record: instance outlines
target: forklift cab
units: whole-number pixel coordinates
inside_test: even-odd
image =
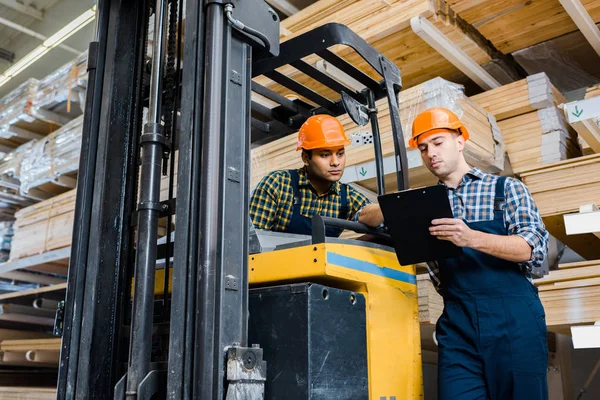
[[[263,1],[238,0],[197,2],[178,0],[135,1],[107,0],[98,4],[97,40],[90,45],[89,77],[73,235],[57,398],[116,399],[147,399],[154,398],[218,400],[292,399],[407,399],[423,397],[415,266],[399,266],[393,248],[380,244],[325,237],[325,226],[348,229],[388,240],[387,234],[358,223],[314,216],[312,237],[294,237],[258,231],[251,235],[248,223],[250,183],[250,144],[294,133],[308,116],[321,113],[337,116],[347,113],[358,125],[372,124],[378,194],[384,194],[384,172],[375,101],[388,98],[399,191],[408,187],[408,167],[401,127],[397,96],[402,86],[398,67],[345,26],[332,22],[279,44],[279,16]],[[358,91],[314,67],[322,59],[365,87]],[[150,16],[154,15],[151,75],[148,80],[146,33]],[[170,169],[168,199],[159,202],[161,163]],[[347,61],[338,50],[340,45],[360,56],[361,69]],[[159,218],[167,218],[167,235],[158,241]],[[276,104],[271,108],[252,100],[253,93]],[[152,355],[157,340],[166,351],[161,358]],[[260,75],[275,85],[261,85]],[[144,108],[148,106],[148,121],[143,123]],[[179,155],[175,172],[175,149]]]

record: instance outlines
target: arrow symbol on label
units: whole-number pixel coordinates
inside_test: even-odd
[[[576,118],[577,116],[577,118],[581,116],[583,112],[583,109],[579,110],[578,106],[576,104],[575,110],[576,111],[572,113]]]
[[[367,169],[366,171],[363,166],[362,168],[361,166],[361,170],[359,172],[360,175],[364,177],[367,173]]]

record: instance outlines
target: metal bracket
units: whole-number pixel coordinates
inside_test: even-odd
[[[234,83],[240,86],[242,85],[242,81],[241,74],[238,72],[234,70],[231,70],[231,75],[230,80]]]
[[[266,361],[263,360],[263,350],[258,345],[254,345],[250,348],[234,346],[227,350],[227,379],[229,383],[227,390],[226,400],[264,400],[264,386],[266,379]]]
[[[227,174],[227,179],[229,179],[231,181],[238,182],[238,184],[241,180],[240,179],[240,171],[236,169],[233,167],[228,167]]]
[[[156,397],[161,398],[166,398],[165,388],[166,390],[166,371],[157,370],[153,370],[147,374],[145,378],[141,381],[138,387],[137,400],[150,400],[156,394],[160,394]]]
[[[64,300],[59,302],[56,312],[55,317],[53,332],[54,335],[59,337],[62,336],[64,323],[64,316],[65,302]]]
[[[127,374],[125,374],[118,382],[115,386],[114,391],[114,400],[125,400],[126,390]]]
[[[231,290],[235,291],[239,290],[239,279],[231,275],[227,275],[225,278],[225,289],[227,290]]]

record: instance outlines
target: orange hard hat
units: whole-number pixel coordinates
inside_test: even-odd
[[[320,114],[309,117],[301,127],[298,133],[298,139],[297,150],[303,149],[308,150],[323,148],[331,148],[350,144],[351,142],[346,135],[342,125],[337,118],[324,114]]]
[[[418,137],[426,133],[431,134],[450,130],[455,131],[464,137],[465,141],[469,139],[469,134],[466,127],[453,112],[445,108],[431,108],[421,113],[414,119],[412,127],[412,136],[408,143],[411,148],[417,148],[418,146],[417,141]]]

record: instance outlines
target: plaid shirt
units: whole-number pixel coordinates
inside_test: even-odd
[[[294,193],[289,172],[285,170],[274,171],[263,177],[253,192],[250,202],[249,213],[255,228],[281,232],[286,230],[291,220],[293,209]],[[304,167],[297,171],[299,175],[299,186],[301,197],[300,214],[309,218],[317,214],[326,217],[339,217],[341,203],[340,188],[343,183],[337,182],[331,185],[330,189],[319,197],[309,180]],[[364,206],[370,203],[368,199],[351,186],[347,185],[347,202],[349,211],[347,216],[347,220],[357,220],[359,212]]]
[[[549,237],[535,204],[526,186],[517,179],[507,178],[505,188],[506,205],[504,214],[504,218],[509,235],[517,235],[523,238],[532,248],[532,256],[530,260],[519,264],[521,268],[531,281],[530,273],[533,269],[541,266],[546,256]],[[454,217],[470,222],[493,220],[493,215],[495,191],[495,187],[498,177],[493,175],[484,173],[477,168],[473,168],[463,177],[461,182],[456,189],[447,187],[447,191]],[[431,280],[438,291],[441,286],[439,268],[436,262],[429,262],[428,267]]]

